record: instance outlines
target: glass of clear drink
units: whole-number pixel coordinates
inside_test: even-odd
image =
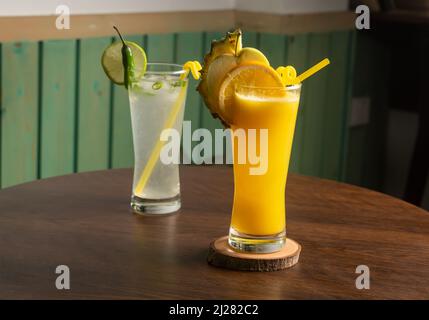
[[[181,65],[161,63],[148,63],[144,77],[132,85],[129,89],[129,96],[133,137],[134,153],[134,170],[131,205],[133,211],[140,214],[165,214],[177,211],[181,207],[179,172],[178,161],[163,161],[161,154],[166,142],[162,135],[167,130],[173,130],[180,137],[181,133],[188,80],[182,76],[185,72]],[[180,138],[178,144],[173,147],[180,148]]]

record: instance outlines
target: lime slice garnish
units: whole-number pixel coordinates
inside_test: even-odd
[[[117,41],[105,49],[103,53],[101,61],[103,69],[110,80],[119,85],[124,85],[124,69],[122,59],[122,54],[121,50],[123,45],[121,41]],[[135,79],[130,80],[135,80],[143,77],[146,71],[147,64],[147,60],[146,55],[144,49],[137,44],[129,41],[124,41],[130,48],[132,52],[134,63],[134,75]]]

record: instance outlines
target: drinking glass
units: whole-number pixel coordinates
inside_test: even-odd
[[[234,184],[234,197],[232,215],[229,236],[229,243],[232,248],[238,251],[260,253],[268,253],[278,251],[284,246],[286,239],[285,191],[290,157],[300,96],[301,84],[279,88],[254,87],[242,85],[237,86],[235,90],[231,129],[232,133]],[[258,169],[249,161],[240,160],[240,152],[258,149],[260,160]],[[251,130],[256,130],[255,139],[250,134]],[[267,140],[263,139],[265,129]],[[246,139],[243,145],[243,135]]]
[[[161,155],[166,143],[162,138],[161,134],[167,130],[175,130],[180,138],[188,81],[181,76],[185,73],[181,65],[161,63],[148,63],[144,77],[130,87],[129,92],[134,151],[134,172],[131,203],[131,207],[134,212],[144,214],[164,214],[176,211],[180,208],[180,187],[178,161],[163,161]],[[180,148],[180,139],[175,147]]]

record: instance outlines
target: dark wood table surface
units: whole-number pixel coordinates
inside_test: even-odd
[[[295,175],[289,177],[286,200],[287,208],[288,236],[300,242],[303,247],[299,264],[288,270],[269,273],[240,272],[215,268],[206,263],[207,248],[212,240],[227,233],[229,223],[233,192],[232,168],[219,166],[181,167],[182,195],[182,209],[178,214],[161,217],[143,217],[130,213],[128,208],[131,179],[131,170],[125,169],[76,174],[28,183],[0,191],[0,298],[33,298],[184,299],[281,299],[350,298],[354,299],[429,298],[429,213],[403,201],[372,191],[331,181]],[[57,290],[55,268],[59,265],[67,265],[70,269],[71,290]],[[367,265],[370,269],[370,290],[358,290],[355,286],[357,265]]]

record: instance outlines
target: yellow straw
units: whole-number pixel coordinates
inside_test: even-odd
[[[296,72],[293,66],[287,66],[285,67],[281,66],[276,69],[277,73],[281,76],[283,84],[286,86],[287,85],[294,85],[300,83],[320,70],[328,65],[330,62],[328,58],[325,58],[325,59],[321,61],[315,65],[298,76],[296,76]]]
[[[142,174],[136,186],[134,191],[137,195],[141,194],[147,183],[154,169],[160,154],[161,150],[164,145],[166,141],[159,139],[156,144],[152,152],[146,165],[143,170]],[[164,124],[163,129],[172,128],[176,120],[182,105],[183,105],[186,94],[187,86],[182,87],[178,98],[173,106],[172,110]],[[202,68],[198,61],[187,61],[183,67],[186,72],[182,73],[180,79],[184,80],[188,75],[190,71],[195,79],[199,79],[200,75],[200,71]]]
[[[281,66],[277,68],[276,71],[280,76],[282,80],[283,86],[295,84],[297,74],[295,68],[292,66],[287,66],[285,67]]]
[[[323,68],[327,66],[330,62],[328,58],[325,58],[325,59],[321,61],[306,71],[299,75],[296,79],[297,82],[295,83],[299,83],[303,81],[314,74],[319,71]]]
[[[200,77],[200,72],[199,72],[202,68],[201,64],[197,61],[189,61],[184,64],[183,69],[187,71],[181,75],[181,78],[182,80],[187,77],[190,71],[191,72],[194,79],[198,80]]]
[[[140,178],[135,188],[135,194],[140,195],[146,185],[147,182],[152,173],[155,166],[159,157],[161,150],[166,141],[159,139],[158,140],[152,152]],[[169,116],[165,122],[163,128],[165,129],[172,128],[175,122],[185,98],[186,94],[187,86],[182,87],[178,98],[175,103]]]

